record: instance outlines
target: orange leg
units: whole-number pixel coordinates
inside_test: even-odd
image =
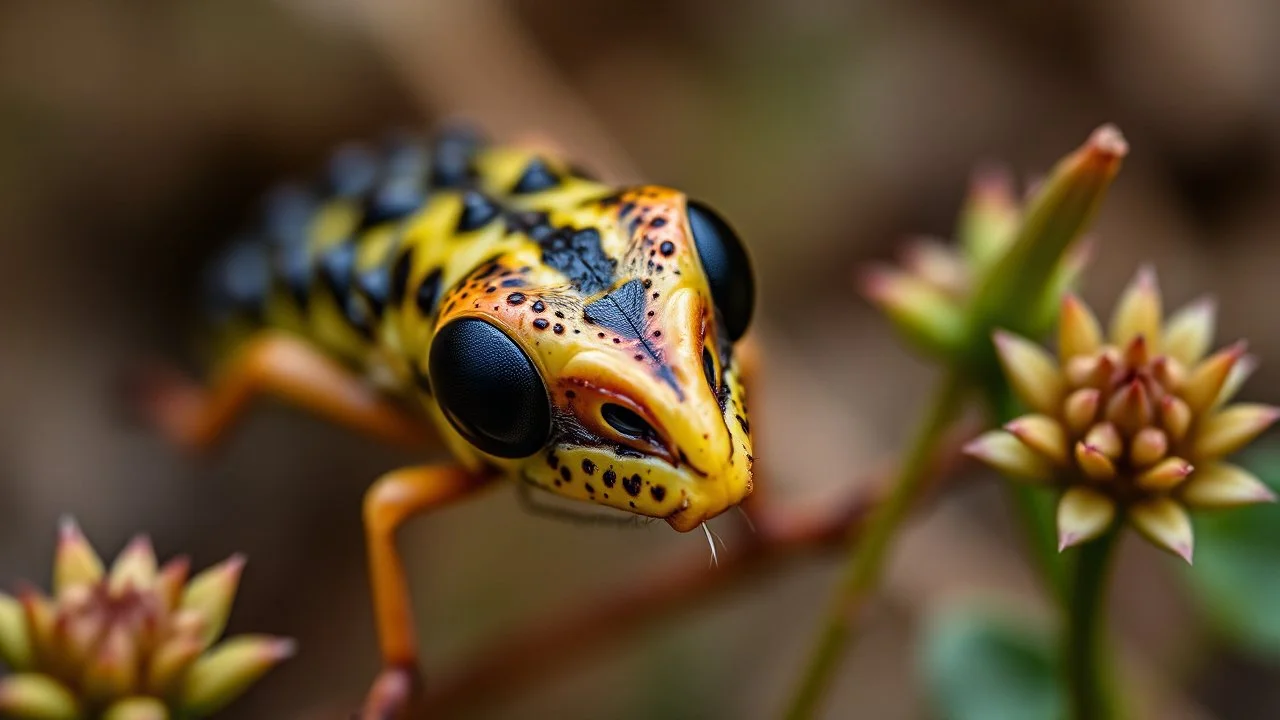
[[[233,357],[213,385],[207,389],[169,373],[158,373],[151,377],[143,394],[143,408],[149,419],[176,442],[193,449],[206,451],[227,435],[256,396],[269,394],[390,444],[413,448],[431,444],[434,436],[429,427],[356,375],[299,338],[275,331],[263,331],[249,340]]]
[[[418,466],[396,470],[381,477],[367,492],[364,503],[364,520],[377,635],[384,669],[372,687],[361,716],[367,720],[390,720],[407,712],[419,688],[418,652],[407,580],[395,542],[396,531],[410,518],[472,494],[494,480],[494,474],[477,474],[455,466]]]

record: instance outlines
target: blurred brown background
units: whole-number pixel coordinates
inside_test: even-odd
[[[162,556],[191,551],[200,567],[242,550],[251,560],[231,628],[296,635],[302,654],[266,680],[229,714],[241,718],[338,716],[359,699],[376,666],[359,527],[360,493],[377,474],[407,460],[284,408],[263,408],[215,461],[193,462],[125,419],[112,388],[120,373],[143,356],[183,353],[195,329],[188,303],[200,263],[238,226],[271,180],[312,171],[333,143],[459,113],[476,117],[500,136],[533,131],[556,139],[605,171],[678,186],[722,209],[752,245],[763,287],[761,326],[770,360],[761,455],[788,502],[822,502],[886,461],[917,412],[931,372],[896,345],[885,324],[851,289],[854,267],[890,255],[905,233],[947,234],[975,162],[1001,159],[1025,177],[1035,176],[1106,120],[1124,129],[1133,151],[1098,223],[1099,248],[1084,294],[1106,308],[1140,261],[1155,261],[1173,305],[1206,291],[1221,298],[1223,339],[1247,336],[1267,364],[1245,393],[1256,400],[1280,398],[1280,338],[1272,310],[1280,299],[1280,6],[1270,0],[1043,3],[906,0],[892,3],[772,0],[479,1],[231,0],[198,3],[5,0],[0,18],[0,586],[25,578],[46,582],[57,516],[71,511],[105,552],[115,552],[135,530],[152,532]],[[792,683],[832,578],[832,562],[805,562],[620,644],[527,693],[474,706],[475,718],[766,718]],[[662,525],[631,531],[567,525],[524,514],[505,490],[412,526],[405,534],[431,666],[458,667],[481,642],[557,606],[594,597],[682,554],[706,554],[701,537],[677,536]],[[952,492],[913,528],[895,559],[887,599],[843,675],[828,717],[911,718],[929,714],[914,678],[913,640],[926,613],[979,591],[1044,616],[1042,595],[1018,554],[999,495],[988,480]],[[1280,715],[1280,672],[1215,645],[1190,618],[1170,560],[1132,542],[1121,565],[1117,622],[1155,718],[1265,718]]]

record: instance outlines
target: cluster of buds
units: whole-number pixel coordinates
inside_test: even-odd
[[[225,627],[244,563],[238,555],[189,579],[189,561],[179,558],[159,567],[152,546],[144,536],[134,539],[119,555],[108,571],[74,522],[67,519],[61,526],[54,567],[52,597],[28,588],[16,598],[0,593],[0,658],[14,673],[0,679],[0,716],[46,720],[162,720],[209,716],[237,697],[262,675],[293,653],[293,641],[267,636],[237,636],[214,645]]]
[[[1251,442],[1280,416],[1276,407],[1246,403],[1226,405],[1256,365],[1241,342],[1209,355],[1215,323],[1213,304],[1207,300],[1194,302],[1162,323],[1162,300],[1153,270],[1143,269],[1123,293],[1106,333],[1090,309],[1070,294],[1062,301],[1056,359],[1040,346],[1012,333],[997,332],[994,343],[1012,389],[1032,412],[974,440],[966,451],[1010,476],[1056,485],[1062,492],[1056,511],[1060,550],[1104,534],[1120,516],[1158,546],[1191,561],[1195,541],[1187,509],[1224,508],[1276,500],[1267,486],[1245,469],[1222,460]]]
[[[949,365],[974,368],[975,363],[995,363],[989,356],[989,333],[995,327],[1006,327],[1035,336],[1047,331],[1055,318],[1060,297],[1074,283],[1088,260],[1088,244],[1074,242],[1087,226],[1128,149],[1122,137],[1113,126],[1100,127],[1083,146],[1060,162],[1050,175],[1021,204],[1006,173],[989,170],[977,174],[960,219],[955,247],[928,237],[908,242],[901,267],[877,266],[864,274],[862,292],[882,309],[908,341]]]

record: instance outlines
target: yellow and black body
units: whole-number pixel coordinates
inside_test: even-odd
[[[394,534],[407,519],[503,479],[634,514],[662,519],[685,532],[743,501],[752,489],[752,446],[744,393],[744,365],[734,352],[751,319],[755,290],[748,258],[732,228],[712,210],[677,191],[659,186],[616,188],[592,180],[557,158],[533,149],[487,145],[471,132],[454,128],[427,142],[399,136],[376,148],[351,144],[336,151],[319,183],[286,185],[268,196],[261,218],[211,266],[204,286],[219,361],[209,387],[170,381],[154,383],[143,402],[155,423],[182,444],[204,449],[223,437],[255,396],[271,394],[387,441],[425,449],[433,439],[444,441],[453,462],[405,468],[383,475],[366,494],[364,515],[380,647],[387,667],[366,703],[366,717],[384,717],[410,706],[418,657],[403,567]]]
[[[398,137],[380,150],[354,145],[337,150],[321,187],[288,186],[269,196],[259,233],[241,240],[212,270],[208,293],[224,345],[233,353],[238,339],[264,326],[291,331],[361,373],[386,392],[421,406],[460,463],[475,471],[487,466],[554,493],[669,521],[685,531],[741,501],[750,490],[752,451],[744,399],[732,352],[750,317],[754,283],[741,246],[727,225],[707,208],[668,188],[649,186],[617,190],[581,176],[556,159],[529,150],[481,145],[473,134],[454,129],[429,144]]]

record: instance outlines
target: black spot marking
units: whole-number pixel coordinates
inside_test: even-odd
[[[743,431],[750,434],[750,426],[748,421],[741,415],[735,415],[735,418]]]
[[[390,303],[399,306],[406,295],[408,281],[412,266],[413,249],[411,248],[399,254],[394,264],[391,273]]]
[[[585,490],[590,494],[594,494],[595,490],[593,486],[589,483],[585,483],[584,486]]]
[[[342,197],[355,197],[363,194],[371,188],[378,174],[378,159],[370,147],[360,144],[348,144],[338,148],[331,156],[328,165],[328,178],[329,190],[332,194]]]
[[[584,473],[588,475],[592,475],[595,473],[596,467],[593,461],[589,459],[584,459],[581,466]]]
[[[564,330],[564,326],[560,323],[556,323],[553,327],[553,332],[556,334],[563,334]]]
[[[566,398],[571,399],[575,398],[576,397],[576,393],[572,390],[566,390],[565,393]]]
[[[586,295],[591,295],[607,289],[612,283],[617,261],[606,255],[602,247],[599,232],[594,229],[575,230],[571,228],[560,228],[539,241],[542,247],[542,259],[547,265],[564,274],[578,291]]]
[[[540,330],[546,329],[549,325],[549,323],[546,319],[542,318],[538,318],[533,321],[534,327]]]
[[[418,176],[392,176],[382,181],[367,198],[364,207],[364,212],[359,225],[359,229],[365,229],[383,223],[403,218],[418,210],[426,201],[426,195]]]
[[[536,300],[531,306],[532,310],[537,313],[540,313],[544,311],[546,307],[542,300]]]
[[[435,268],[428,274],[418,286],[416,294],[416,303],[422,316],[430,316],[433,312],[438,299],[442,280],[442,273],[440,268]]]
[[[633,474],[632,476],[623,479],[622,483],[625,490],[630,496],[637,497],[641,489],[642,482],[639,474]]]
[[[549,168],[544,160],[540,158],[534,158],[526,168],[512,189],[512,194],[530,194],[544,191],[555,187],[560,184],[561,178]]]
[[[391,279],[390,272],[386,266],[380,266],[359,274],[356,279],[356,287],[368,302],[372,314],[376,317],[381,317],[390,295],[391,287]]]
[[[616,473],[611,469],[605,471],[602,475],[602,479],[606,487],[610,488],[614,487],[616,480]]]
[[[346,321],[354,330],[367,340],[374,340],[373,319],[365,302],[359,296],[351,295],[346,298],[343,310]]]
[[[299,309],[305,313],[309,307],[312,276],[311,258],[306,246],[280,246],[275,258],[276,271],[286,289]]]
[[[515,292],[507,296],[506,300],[509,305],[519,305],[525,302],[526,297],[523,293]]]
[[[260,314],[270,287],[272,278],[267,246],[251,238],[245,238],[235,243],[210,269],[205,281],[205,293],[209,311],[220,318],[243,312],[256,317]]]
[[[658,216],[660,217],[654,217],[650,222],[650,226],[653,228],[660,228],[666,225],[667,221],[666,218]]]
[[[653,499],[658,502],[662,502],[664,500],[666,491],[664,487],[655,485],[650,488],[650,493]]]
[[[462,197],[462,210],[456,226],[456,233],[466,233],[475,231],[485,226],[499,215],[501,208],[492,200],[477,190],[468,190]]]
[[[433,150],[430,182],[433,187],[442,188],[459,188],[469,183],[475,178],[475,171],[472,165],[473,158],[481,142],[481,137],[473,128],[455,127],[444,130],[436,139]]]
[[[565,482],[571,482],[572,476],[571,471],[568,466],[560,466],[560,474]]]
[[[670,241],[663,241],[659,248],[660,251],[664,256],[669,257],[675,252],[675,245]]]
[[[505,216],[505,222],[507,233],[521,233],[527,235],[536,242],[541,242],[552,234],[553,230],[549,223],[548,216],[545,212],[533,211],[526,211],[522,212],[508,212]]]
[[[553,451],[547,454],[547,464],[554,470],[559,469],[560,461],[558,455]]]
[[[519,277],[512,277],[503,280],[500,284],[502,288],[508,288],[521,287],[525,285],[524,279]]]
[[[322,279],[342,308],[346,309],[350,295],[356,256],[356,247],[353,241],[344,241],[331,248],[321,257],[319,266]]]

